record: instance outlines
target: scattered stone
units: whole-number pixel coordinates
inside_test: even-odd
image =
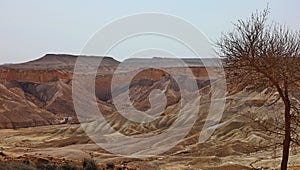
[[[0,152],[0,156],[4,157],[8,156],[6,154],[1,151]]]
[[[107,162],[106,167],[108,169],[114,169],[115,167],[114,163],[110,163],[112,162],[108,163]]]
[[[42,158],[38,158],[37,160],[37,164],[48,164],[50,161],[47,159]]]

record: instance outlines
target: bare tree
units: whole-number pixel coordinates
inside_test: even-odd
[[[277,24],[267,24],[267,17],[269,13],[269,8],[267,8],[262,12],[255,12],[248,20],[238,20],[233,31],[223,35],[217,45],[220,49],[220,56],[224,58],[227,67],[229,71],[228,80],[232,83],[239,86],[240,89],[250,85],[257,88],[274,88],[278,93],[280,98],[284,104],[283,123],[283,127],[279,127],[283,130],[284,139],[282,143],[283,146],[281,168],[283,170],[287,169],[290,147],[291,142],[293,142],[292,135],[290,134],[296,130],[300,130],[295,128],[293,122],[297,122],[299,119],[299,115],[296,107],[293,107],[291,103],[291,94],[299,88],[300,82],[300,73],[299,75],[300,67],[300,36],[299,32],[292,31],[287,27]]]

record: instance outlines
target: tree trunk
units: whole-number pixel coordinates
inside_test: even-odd
[[[285,119],[285,134],[283,144],[283,152],[281,164],[281,170],[287,170],[288,164],[289,154],[291,138],[291,119],[290,110],[291,108],[289,98],[287,97],[284,102],[285,104],[285,111],[284,115]]]

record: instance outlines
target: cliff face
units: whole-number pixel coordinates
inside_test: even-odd
[[[52,54],[48,54],[43,57],[39,59],[21,64],[17,64],[5,66],[0,67],[0,82],[7,82],[13,80],[24,82],[37,82],[44,83],[58,81],[58,80],[63,81],[68,81],[72,79],[72,73],[78,56]],[[100,65],[105,68],[98,70],[101,72],[106,74],[111,72],[119,63],[119,62],[113,59],[114,58],[104,57]],[[99,57],[81,56],[79,57],[84,57],[88,60],[92,62],[97,61]]]
[[[0,86],[1,90],[0,99],[1,103],[0,110],[0,128],[14,128],[54,124],[58,124],[64,116],[72,116],[75,123],[77,121],[72,99],[72,79],[74,66],[76,62],[77,56],[67,55],[58,55],[50,54],[36,60],[21,64],[0,66]],[[129,79],[129,73],[126,68],[121,73],[113,75],[114,71],[120,63],[112,58],[104,57],[98,71],[95,82],[96,96],[103,107],[111,108],[112,93],[122,97],[125,85],[130,87],[130,97],[133,104],[138,110],[145,110],[149,109],[150,105],[148,98],[152,90],[156,88],[164,90],[167,97],[167,107],[176,104],[180,99],[180,95],[178,91],[178,87],[175,82],[167,72],[171,72],[182,77],[182,82],[191,79],[196,79],[198,84],[199,88],[208,87],[210,83],[207,77],[207,70],[203,67],[182,68],[176,67],[172,68],[168,68],[164,71],[150,68],[136,74],[132,80]],[[116,81],[113,90],[111,86],[112,75]],[[187,77],[188,70],[192,70],[194,77]],[[84,56],[91,61],[96,61],[97,57],[90,57]],[[139,67],[135,65],[131,67]]]
[[[39,70],[20,69],[5,67],[0,67],[0,82],[5,83],[3,82],[8,82],[12,80],[15,80],[23,82],[39,82],[43,83],[56,81],[59,80],[65,81],[70,80],[71,76],[72,78],[72,73],[70,72],[65,72],[58,70],[45,70],[47,69]]]

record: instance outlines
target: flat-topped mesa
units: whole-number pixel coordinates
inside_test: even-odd
[[[62,80],[69,81],[72,77],[73,70],[78,57],[83,57],[90,61],[95,60],[99,60],[99,57],[93,56],[81,56],[62,54],[48,54],[35,60],[24,63],[0,66],[0,82],[7,82],[12,80],[16,80],[22,82],[46,82],[58,80]],[[102,66],[114,68],[119,64],[119,62],[110,57],[102,57],[101,67]]]
[[[4,66],[0,66],[0,83],[8,82],[14,80],[21,82],[29,82],[44,83],[61,80],[60,81],[68,82],[72,79],[74,67],[78,58],[78,57],[82,57],[86,61],[91,62],[95,61],[99,61],[99,57],[95,56],[80,56],[64,54],[48,54],[35,60],[24,63],[19,64],[15,64]],[[208,78],[207,70],[214,69],[210,64],[208,67],[207,63],[217,63],[216,59],[205,58],[200,60],[199,58],[195,59],[186,58],[182,59],[170,58],[155,58],[147,59],[134,58],[123,61],[128,68],[125,68],[121,74],[113,75],[117,77],[120,84],[127,81],[128,77],[128,71],[133,70],[129,67],[145,67],[151,68],[151,66],[157,66],[161,64],[162,68],[167,67],[164,71],[171,71],[178,75],[187,75],[191,70],[196,78]],[[101,66],[98,70],[98,75],[102,75],[97,78],[96,82],[101,84],[101,88],[110,87],[110,82],[112,75],[116,68],[120,63],[116,60],[110,57],[102,57]],[[154,73],[158,70],[148,69],[143,73],[144,77],[146,75],[158,76]],[[158,78],[151,77],[154,79],[161,79],[161,76]],[[83,68],[89,66],[82,64]],[[179,64],[177,63],[183,63],[183,65]]]
[[[146,66],[148,67],[152,65],[152,66],[156,66],[166,68],[170,68],[189,67],[220,67],[222,66],[221,61],[221,59],[217,58],[168,58],[154,57],[152,58],[131,58],[124,60],[124,63],[129,66],[139,66],[141,67]]]
[[[77,59],[80,57],[84,58],[88,61],[98,61],[100,57],[102,60],[101,65],[108,66],[116,66],[120,63],[111,57],[90,56],[79,55],[59,54],[46,54],[46,55],[38,59],[24,63],[19,64],[15,64],[7,66],[7,67],[21,69],[33,69],[37,70],[44,69],[50,70],[48,69],[73,69]]]

